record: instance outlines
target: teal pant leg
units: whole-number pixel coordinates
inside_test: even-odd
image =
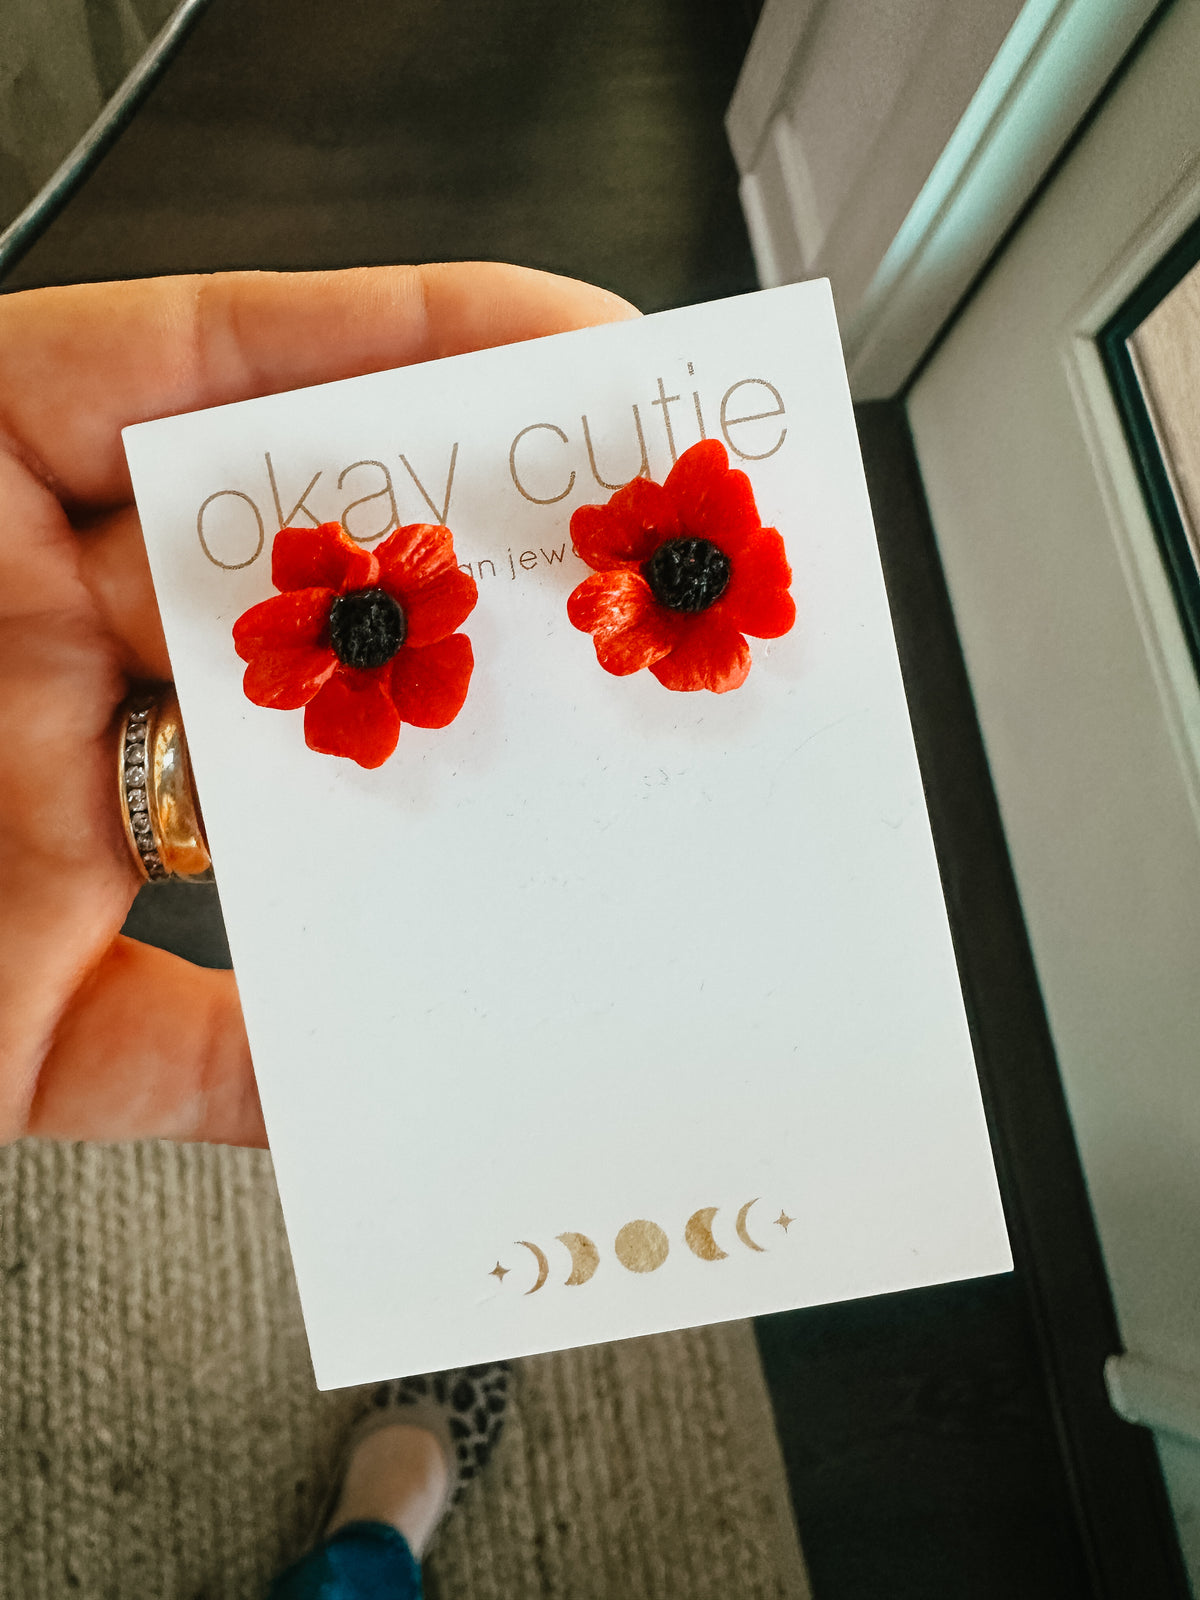
[[[363,1521],[348,1524],[276,1578],[268,1600],[421,1600],[422,1588],[419,1565],[402,1534],[387,1524]]]

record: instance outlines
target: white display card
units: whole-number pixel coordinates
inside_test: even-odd
[[[324,1388],[1004,1271],[1010,1259],[871,519],[828,285],[808,283],[133,426],[124,435],[213,856],[317,1374]],[[271,594],[270,543],[279,526],[341,520],[366,545],[392,529],[399,522],[446,522],[480,589],[466,625],[477,663],[464,709],[445,730],[403,729],[394,756],[374,772],[306,748],[302,712],[261,709],[245,699],[232,623]],[[793,570],[797,625],[772,643],[753,639],[750,677],[729,694],[669,692],[646,671],[612,677],[565,615],[568,594],[589,572],[571,548],[570,514],[638,473],[642,438],[655,482],[704,431],[749,475],[763,522],[781,530]]]

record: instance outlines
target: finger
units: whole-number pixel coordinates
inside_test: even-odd
[[[634,308],[608,291],[552,275],[490,262],[297,274],[234,273],[36,290],[0,298],[0,425],[13,450],[72,504],[116,505],[132,494],[119,429],[133,422],[636,315]]]
[[[77,539],[78,572],[91,598],[98,624],[115,645],[121,670],[132,680],[170,680],[172,673],[141,529],[135,507],[128,505],[100,516]]]
[[[44,612],[0,620],[0,969],[0,994],[11,973],[5,941],[9,930],[37,909],[42,898],[61,897],[64,885],[44,881],[46,871],[80,872],[100,862],[122,866],[118,881],[127,887],[129,866],[121,832],[117,791],[115,711],[127,684],[90,614]],[[57,924],[62,908],[53,902],[47,908]]]
[[[233,974],[202,969],[164,952],[120,936],[63,1015],[37,1077],[25,1127],[9,1131],[10,1135],[114,1141],[157,1137],[266,1147],[266,1136]]]
[[[166,679],[171,673],[137,515],[131,505],[105,514],[84,532],[73,529],[55,495],[17,462],[0,454],[0,503],[5,509],[0,541],[0,794],[11,800],[10,769],[20,777],[32,770],[31,741],[56,740],[63,718],[89,707],[88,733],[92,736],[104,725],[124,690],[124,679]],[[41,771],[43,790],[48,775],[68,776],[60,763]]]

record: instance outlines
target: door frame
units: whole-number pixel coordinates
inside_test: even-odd
[[[966,7],[954,0],[907,0],[873,17],[855,0],[767,0],[727,113],[727,131],[740,176],[741,199],[762,286],[827,275],[833,286],[854,400],[890,398],[903,389],[1122,68],[1173,0],[1026,0],[1010,27],[1001,0]],[[862,100],[866,79],[872,96],[888,107],[864,159],[847,164],[831,121]],[[927,30],[915,58],[888,58],[882,32],[894,11]]]
[[[1158,19],[976,288],[906,388],[905,401],[1032,946],[1113,1296],[1115,1322],[1104,1377],[1114,1413],[1153,1428],[1193,1574],[1200,1574],[1200,1314],[1200,1272],[1191,1267],[1191,1216],[1200,1214],[1200,1182],[1172,1183],[1177,1165],[1186,1173],[1197,1098],[1188,1068],[1190,1052],[1194,904],[1200,901],[1200,683],[1102,347],[1103,333],[1200,215],[1200,123],[1184,73],[1200,38],[1200,0],[1181,0]],[[1035,1277],[1054,1269],[1036,1230],[1030,1246]],[[1070,1359],[1070,1307],[1056,1334]]]

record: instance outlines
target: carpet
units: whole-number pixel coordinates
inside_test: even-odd
[[[276,1569],[305,1547],[358,1392],[319,1393],[314,1386],[269,1156],[254,1152],[160,1144],[100,1147],[26,1143],[0,1150],[0,1595],[25,1600],[258,1600]],[[518,1364],[516,1399],[495,1461],[440,1534],[427,1567],[430,1600],[809,1600],[780,1454],[750,1324],[732,1323],[529,1359]]]

